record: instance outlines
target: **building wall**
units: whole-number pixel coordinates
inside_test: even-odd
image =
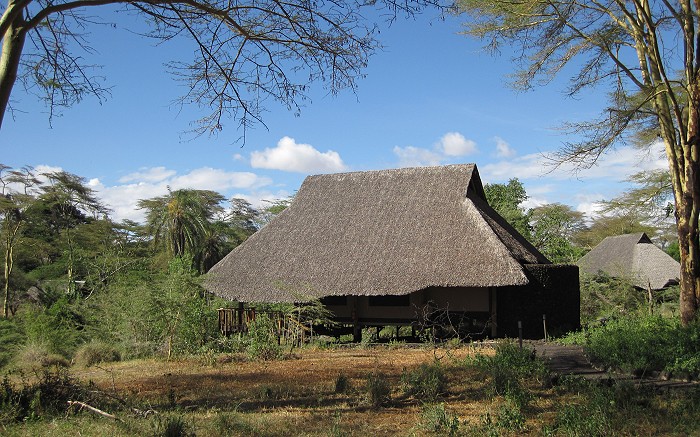
[[[548,335],[559,335],[580,327],[580,293],[578,267],[574,265],[535,264],[526,266],[526,274],[530,282],[527,286],[515,287],[500,287],[494,289],[497,294],[496,311],[496,336],[518,338],[518,321],[522,322],[523,338],[539,339],[544,337],[544,330],[543,315],[545,316]]]
[[[348,296],[345,305],[326,305],[342,322],[352,322],[356,318],[361,325],[403,323],[417,320],[417,314],[427,303],[432,302],[433,308],[445,309],[451,312],[463,312],[483,322],[489,319],[495,320],[490,336],[518,338],[518,320],[522,323],[524,337],[535,339],[544,338],[543,314],[545,316],[548,335],[559,335],[580,327],[580,296],[578,267],[573,265],[536,264],[524,266],[530,283],[523,286],[484,288],[434,287],[412,293],[409,297],[408,305],[398,306],[371,306],[370,297],[364,296]]]
[[[339,319],[352,320],[355,316],[361,321],[374,321],[391,323],[392,321],[401,322],[415,320],[424,306],[430,303],[433,308],[444,309],[453,312],[489,312],[489,290],[484,288],[448,287],[433,287],[418,291],[404,297],[396,296],[397,299],[402,300],[401,305],[391,305],[381,301],[383,297],[353,296],[344,297],[346,301],[344,305],[325,304]]]
[[[450,311],[471,312],[489,312],[489,290],[485,288],[449,287],[432,287],[418,293],[423,293],[425,302],[432,301],[436,307]]]

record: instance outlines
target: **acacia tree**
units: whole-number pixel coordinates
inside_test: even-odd
[[[62,241],[67,262],[66,269],[68,284],[68,290],[71,294],[76,292],[75,284],[76,250],[75,232],[78,225],[86,223],[92,219],[107,215],[108,210],[98,199],[93,189],[87,186],[84,178],[64,171],[54,171],[40,174],[47,182],[39,187],[40,193],[32,206],[47,225],[50,231]]]
[[[461,7],[470,17],[466,24],[468,33],[486,39],[490,48],[497,51],[504,43],[513,50],[517,70],[514,85],[522,89],[548,83],[567,67],[575,69],[566,93],[575,95],[596,85],[606,86],[610,92],[610,103],[597,120],[567,125],[584,140],[565,145],[555,157],[558,162],[570,162],[584,167],[593,165],[609,149],[627,140],[650,140],[649,135],[634,136],[634,132],[652,133],[664,143],[673,191],[681,261],[680,314],[682,322],[687,324],[697,317],[700,304],[700,243],[698,239],[698,219],[700,211],[700,39],[699,1],[685,0],[674,2],[664,0],[460,0]]]
[[[145,18],[148,26],[147,36],[164,42],[185,37],[195,44],[194,59],[188,63],[172,62],[169,67],[176,77],[186,82],[189,91],[179,101],[208,108],[206,114],[192,128],[197,134],[221,130],[225,118],[233,116],[244,129],[251,123],[260,122],[266,100],[276,100],[293,110],[306,97],[309,83],[317,81],[325,83],[332,93],[344,88],[353,88],[370,55],[378,47],[376,26],[363,18],[361,10],[368,8],[384,8],[392,19],[399,12],[412,14],[431,4],[437,5],[441,0],[422,0],[366,2],[362,0],[321,1],[295,0],[9,0],[0,17],[0,38],[3,44],[0,59],[0,126],[6,112],[15,82],[20,81],[27,91],[35,93],[49,105],[51,117],[56,109],[71,105],[90,95],[102,100],[109,94],[102,79],[86,61],[92,51],[86,29],[99,23],[97,6],[116,5]]]
[[[529,211],[530,225],[532,229],[530,242],[552,262],[561,263],[575,263],[583,254],[583,250],[573,244],[574,238],[586,228],[584,214],[573,210],[567,205],[555,203],[535,207]]]
[[[12,169],[4,164],[0,164],[0,183],[2,187],[0,193],[0,231],[4,269],[3,303],[2,316],[8,318],[11,311],[10,303],[13,297],[10,288],[11,277],[14,271],[15,249],[20,242],[22,229],[25,223],[27,209],[31,207],[36,199],[30,192],[40,182],[35,176],[31,167],[27,167],[17,170]]]

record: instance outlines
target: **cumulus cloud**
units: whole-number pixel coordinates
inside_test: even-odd
[[[588,219],[592,219],[600,215],[603,208],[602,200],[606,197],[602,194],[580,194],[573,197],[577,203],[575,207],[576,211],[584,213]]]
[[[398,157],[399,161],[398,165],[401,167],[414,167],[439,165],[443,158],[440,154],[427,149],[410,146],[403,147],[395,146],[392,152]]]
[[[269,178],[262,177],[250,172],[233,172],[207,167],[199,168],[179,176],[175,170],[168,170],[163,167],[157,167],[152,169],[141,169],[135,173],[130,174],[127,179],[130,183],[123,183],[111,186],[106,186],[98,179],[92,179],[89,184],[112,211],[111,217],[117,221],[128,219],[138,221],[143,221],[145,211],[137,209],[136,205],[139,199],[146,199],[167,194],[169,187],[174,190],[186,188],[217,191],[229,197],[232,190],[257,190],[273,183]],[[154,175],[165,175],[169,175],[164,178]],[[143,175],[140,180],[136,175]],[[123,182],[124,178],[119,181]]]
[[[308,144],[302,144],[298,143],[292,138],[286,136],[278,141],[276,148],[267,148],[262,151],[255,151],[251,153],[251,166],[255,168],[272,169],[292,172],[307,173],[327,173],[338,172],[347,170],[346,166],[337,152],[330,150],[326,152],[321,152]]]
[[[476,152],[477,146],[475,142],[467,139],[461,134],[457,132],[449,132],[441,138],[436,148],[444,154],[444,155],[453,157],[460,156],[465,156]]]
[[[510,146],[508,142],[499,137],[495,137],[494,139],[496,143],[496,156],[500,158],[508,158],[512,157],[516,155],[516,151]]]
[[[477,146],[475,142],[464,137],[461,133],[455,132],[449,132],[442,136],[438,142],[433,145],[432,149],[409,146],[401,147],[396,145],[393,149],[393,153],[399,158],[398,166],[402,167],[423,166],[432,166],[439,165],[451,158],[464,156],[477,152]]]

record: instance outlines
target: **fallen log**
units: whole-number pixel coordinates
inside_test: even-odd
[[[120,419],[113,415],[104,411],[89,405],[83,402],[77,401],[71,401],[67,401],[69,407],[77,406],[81,409],[86,409],[91,412],[96,414],[113,420],[120,421]]]

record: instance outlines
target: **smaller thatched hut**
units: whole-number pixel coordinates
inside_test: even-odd
[[[680,275],[680,264],[653,243],[645,233],[636,233],[607,237],[586,255],[579,260],[578,265],[583,273],[593,275],[603,273],[612,277],[629,279],[635,287],[647,290],[659,290],[671,285],[678,283]]]
[[[214,294],[241,302],[297,302],[318,297],[334,314],[336,321],[354,326],[355,332],[363,326],[420,324],[425,314],[438,312],[470,321],[470,329],[484,328],[490,336],[518,336],[518,321],[522,322],[525,337],[541,337],[543,333],[542,317],[546,315],[549,329],[562,330],[579,326],[579,291],[577,266],[554,266],[488,205],[476,165],[443,166],[309,176],[304,182],[291,205],[270,223],[234,250],[210,270],[205,287]]]

